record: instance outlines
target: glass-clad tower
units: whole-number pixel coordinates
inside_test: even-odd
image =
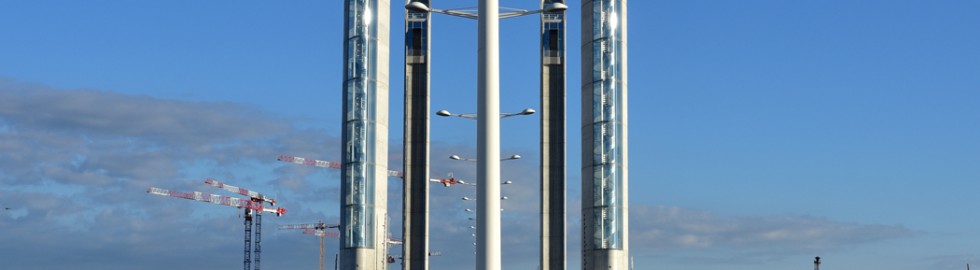
[[[627,94],[627,0],[583,0],[582,5],[582,117],[583,121],[582,134],[582,181],[583,269],[628,269],[628,215]]]
[[[387,138],[388,122],[389,0],[345,0],[343,111],[342,139],[343,143],[341,183],[340,269],[386,269],[387,243]]]
[[[566,270],[566,227],[565,223],[566,213],[566,179],[565,175],[566,155],[565,135],[566,127],[566,91],[565,68],[566,26],[565,10],[541,12],[541,129],[541,194],[540,201],[541,211],[540,270]],[[541,0],[542,7],[557,3],[564,4],[565,0]]]
[[[430,59],[429,54],[430,34],[430,13],[406,8],[405,19],[405,66],[404,142],[403,237],[403,262],[405,270],[428,270],[429,178],[429,113],[430,109],[429,84]],[[429,6],[430,0],[415,0]]]

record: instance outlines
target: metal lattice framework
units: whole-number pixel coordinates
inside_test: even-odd
[[[148,188],[147,193],[155,195],[178,198],[227,206],[235,207],[244,210],[244,251],[243,260],[244,270],[259,270],[261,259],[261,221],[263,212],[271,213],[280,216],[286,213],[286,209],[281,207],[275,208],[266,207],[264,203],[275,204],[275,200],[260,193],[243,188],[226,184],[210,178],[204,181],[208,185],[241,195],[249,196],[249,198],[238,198],[195,191],[185,192],[153,187]],[[251,248],[254,242],[254,250]]]

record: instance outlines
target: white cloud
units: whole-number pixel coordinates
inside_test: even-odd
[[[200,183],[207,177],[214,177],[269,193],[278,193],[280,185],[286,198],[322,198],[307,204],[300,200],[289,202],[291,221],[311,222],[328,217],[315,206],[330,190],[330,184],[311,179],[317,172],[303,173],[279,168],[289,166],[274,160],[279,153],[339,153],[337,138],[319,130],[298,128],[275,116],[238,105],[179,101],[91,90],[64,90],[0,79],[0,172],[0,206],[13,208],[0,214],[0,241],[5,248],[4,269],[134,269],[169,269],[175,262],[193,268],[232,268],[241,265],[242,227],[239,210],[147,195],[145,191],[150,185],[178,190],[199,190],[222,194]],[[278,250],[266,250],[266,264],[283,268],[303,268],[316,265],[315,258],[305,265],[297,254]],[[266,241],[277,234],[273,225],[288,221],[266,218]],[[304,240],[286,234],[273,245]]]
[[[236,210],[150,196],[144,192],[149,185],[180,190],[209,189],[200,183],[206,176],[276,194],[290,211],[283,218],[266,218],[264,266],[284,268],[310,268],[316,266],[316,239],[296,232],[275,231],[275,224],[337,221],[337,172],[274,161],[280,153],[335,161],[339,155],[338,138],[321,130],[299,128],[278,117],[238,105],[177,101],[91,90],[64,90],[0,80],[0,153],[0,206],[17,207],[17,214],[0,214],[0,244],[19,247],[4,254],[10,269],[59,269],[63,268],[92,269],[169,269],[175,261],[192,268],[231,268],[241,265],[241,221]],[[635,255],[686,257],[715,261],[755,260],[806,253],[815,250],[839,249],[916,234],[902,226],[849,223],[808,216],[733,217],[707,211],[677,207],[634,204],[630,207],[631,249]],[[504,202],[504,264],[510,268],[532,268],[538,264],[538,171],[536,149],[520,153],[525,159],[503,163],[503,178],[515,182],[502,190],[510,199]],[[444,253],[432,259],[433,268],[456,269],[473,267],[471,214],[462,210],[476,206],[459,198],[475,195],[475,187],[459,185],[447,188],[433,184],[430,201],[432,250]],[[476,164],[449,160],[448,155],[473,156],[473,147],[433,143],[431,177],[440,178],[451,172],[459,179],[474,181]],[[568,194],[568,259],[577,261],[580,230],[576,193]],[[389,188],[392,235],[400,235],[400,180],[390,180]],[[400,169],[400,146],[393,142],[390,169]],[[336,252],[336,239],[327,241],[328,254]],[[569,179],[572,191],[577,180]]]
[[[643,254],[667,257],[673,256],[677,257],[692,256],[702,260],[750,262],[788,256],[802,255],[831,250],[844,250],[859,245],[913,236],[920,233],[899,225],[863,224],[836,221],[821,217],[786,215],[772,216],[728,216],[704,210],[691,209],[674,206],[666,206],[630,205],[631,250],[642,250]]]

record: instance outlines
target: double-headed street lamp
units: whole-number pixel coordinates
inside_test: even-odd
[[[479,15],[474,10],[469,8],[457,9],[437,9],[428,7],[425,3],[414,1],[406,5],[406,9],[418,12],[432,12],[470,19],[479,19]],[[499,19],[503,19],[541,13],[544,12],[553,12],[564,11],[568,9],[568,6],[562,3],[549,3],[539,10],[528,10],[508,8],[501,8],[509,11],[506,12],[498,13]]]
[[[464,114],[456,114],[452,113],[447,110],[440,110],[436,113],[438,116],[451,117],[457,117],[475,120],[477,119],[477,114],[468,113]],[[530,115],[535,113],[536,111],[530,108],[526,108],[520,112],[514,113],[501,113],[500,116],[501,119],[514,116],[525,115]]]
[[[465,197],[465,196],[461,198],[464,201],[471,201],[476,199],[474,199],[469,197]],[[502,196],[501,199],[502,200],[507,200],[510,198],[506,196]],[[466,212],[471,212],[469,211],[468,211]]]
[[[469,158],[463,158],[457,155],[452,155],[448,158],[455,160],[466,161],[471,162],[475,162],[479,161],[477,159]],[[521,159],[521,156],[516,154],[511,156],[510,157],[501,159],[501,161],[504,161]],[[504,183],[507,184],[509,183]]]

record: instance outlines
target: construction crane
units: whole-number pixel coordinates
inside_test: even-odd
[[[217,188],[223,189],[227,191],[250,197],[252,199],[257,199],[268,203],[273,206],[276,204],[276,200],[269,197],[254,191],[222,183],[214,179],[209,178],[205,179],[205,183]]]
[[[327,231],[327,229],[334,228],[338,228],[340,224],[327,224],[322,222],[312,223],[314,224],[301,224],[283,225],[279,226],[279,229],[302,229],[304,234],[308,234],[316,236],[320,238],[319,247],[319,269],[324,270],[325,259],[324,254],[325,247],[324,246],[325,238],[330,237],[334,238],[339,237],[339,232],[335,231]]]
[[[308,158],[283,155],[280,155],[277,160],[287,162],[304,165],[324,168],[337,169],[341,169],[341,163],[337,162],[320,160]],[[458,184],[476,186],[476,184],[457,179],[450,173],[447,179],[430,179],[430,182],[439,183],[447,187]],[[404,179],[404,173],[400,171],[396,171],[388,170],[388,177],[396,177]]]
[[[261,219],[263,211],[280,216],[286,213],[286,209],[281,207],[275,208],[266,207],[264,203],[275,204],[275,200],[259,193],[235,186],[225,184],[210,178],[205,180],[205,184],[250,197],[244,199],[195,191],[185,192],[163,189],[162,188],[150,187],[146,192],[155,195],[166,196],[235,207],[244,210],[244,225],[245,229],[244,250],[244,270],[251,270],[254,261],[254,270],[260,270],[261,240]],[[254,233],[254,259],[252,257],[253,231]]]
[[[333,162],[307,158],[290,156],[284,155],[280,155],[278,159],[280,161],[289,162],[304,165],[326,168],[337,169],[341,169],[341,162]],[[390,177],[404,178],[404,174],[402,172],[389,170],[387,175]]]

